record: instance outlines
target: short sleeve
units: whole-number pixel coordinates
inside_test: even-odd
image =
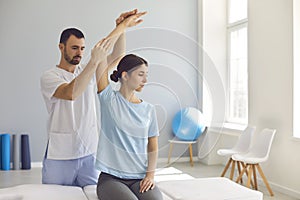
[[[52,98],[56,90],[61,84],[66,83],[66,81],[53,71],[47,71],[41,76],[40,83],[42,95],[44,96],[44,98],[50,101],[53,99],[54,98]]]
[[[156,113],[155,108],[156,107],[152,106],[151,113],[151,122],[149,128],[149,132],[148,137],[160,136],[159,135],[159,130],[158,126],[157,117]]]
[[[106,101],[111,99],[114,95],[115,94],[113,88],[112,90],[112,86],[109,84],[108,83],[107,87],[98,94],[98,97],[100,101]]]

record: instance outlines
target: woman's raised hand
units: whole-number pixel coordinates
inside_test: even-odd
[[[135,26],[139,24],[143,21],[143,20],[139,18],[147,13],[148,12],[138,12],[137,8],[136,10],[135,8],[134,10],[127,12],[122,13],[116,20],[117,27],[120,23],[121,25],[123,22],[126,27],[130,27]]]
[[[132,15],[136,14],[138,10],[136,9],[134,9],[134,10],[126,12],[125,12],[121,14],[120,15],[116,20],[116,24],[117,26],[122,22],[123,22],[124,19],[131,15]]]

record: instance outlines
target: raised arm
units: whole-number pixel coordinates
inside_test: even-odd
[[[139,12],[137,12],[136,8],[135,10],[121,14],[119,18],[116,20],[117,26],[106,38],[110,38],[114,44],[114,48],[113,49],[112,54],[109,55],[106,60],[105,60],[99,64],[96,74],[97,79],[98,93],[105,89],[109,83],[108,76],[108,71],[113,67],[117,65],[117,64],[120,60],[125,54],[126,43],[125,38],[125,32],[126,28],[138,25],[139,24],[144,20],[138,18],[146,14],[146,12]]]
[[[110,64],[114,62],[124,56],[125,52],[126,44],[125,37],[125,33],[123,32],[119,37],[115,44],[112,52],[107,58],[107,63]],[[134,10],[122,13],[116,20],[116,26],[117,26],[122,23],[125,19],[132,15],[134,15],[138,13],[138,11],[139,10],[135,9]]]
[[[56,90],[53,96],[57,98],[68,100],[73,100],[83,93],[101,62],[107,66],[111,64],[112,65],[117,62],[119,58],[123,57],[125,50],[125,41],[124,36],[119,37],[124,31],[126,27],[134,26],[143,20],[137,20],[137,18],[146,13],[137,13],[137,10],[133,10],[129,12],[122,13],[118,19],[116,20],[117,26],[106,38],[99,41],[92,50],[91,54],[91,58],[88,63],[84,70],[74,79],[69,83],[65,83],[60,85]],[[114,49],[111,55],[107,56],[108,53],[111,49],[114,45]],[[103,74],[103,70],[100,69],[96,74]],[[97,76],[97,83],[99,82],[100,76]],[[80,46],[76,48],[81,48]]]
[[[111,38],[107,38],[100,40],[94,47],[91,52],[91,57],[87,65],[83,71],[75,78],[69,83],[65,83],[59,86],[56,90],[53,96],[57,98],[68,100],[74,100],[80,95],[81,95],[86,88],[93,76],[96,70],[98,65],[104,60],[106,59],[107,55],[107,54],[112,47],[112,42],[113,42]]]

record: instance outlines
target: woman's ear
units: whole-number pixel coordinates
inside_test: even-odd
[[[128,73],[125,71],[124,70],[121,74],[121,76],[122,80],[123,80],[127,81],[128,79]]]

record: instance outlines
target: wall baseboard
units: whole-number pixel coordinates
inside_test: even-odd
[[[274,193],[274,196],[276,196],[276,192],[279,192],[292,197],[297,198],[295,199],[299,198],[300,194],[300,191],[297,191],[281,185],[268,181],[269,184]],[[265,187],[265,185],[262,179],[261,178],[257,178],[258,182],[258,185],[261,186]]]
[[[34,168],[42,168],[42,162],[31,162],[31,167]]]
[[[164,164],[169,165],[171,164],[175,162],[188,162],[190,161],[190,157],[172,157],[170,158],[170,162],[169,164],[167,163],[168,159],[169,158],[158,158],[157,163],[161,165]],[[198,157],[194,156],[193,159],[194,162],[198,162],[199,161]]]

